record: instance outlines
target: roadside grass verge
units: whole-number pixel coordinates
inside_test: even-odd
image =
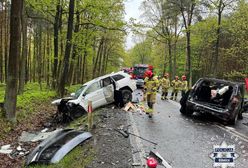
[[[78,167],[83,168],[90,164],[92,162],[96,155],[96,152],[93,147],[91,142],[84,142],[83,144],[79,145],[76,147],[62,159],[59,163],[46,165],[40,165],[42,164],[30,166],[28,167],[32,168],[64,168],[73,167],[77,168]],[[87,125],[87,121],[88,119],[87,114],[71,122],[66,128],[75,129],[79,130],[86,127],[84,126]],[[99,114],[101,110],[99,109],[95,111],[94,110],[93,116],[95,120],[96,121]],[[88,140],[91,141],[91,140],[92,139]]]
[[[56,96],[56,95],[55,91],[53,91],[45,87],[45,83],[42,90],[40,90],[40,87],[38,83],[29,83],[25,85],[25,86],[23,94],[17,96],[17,107],[16,116],[17,122],[23,122],[27,121],[31,118],[33,114],[37,112],[37,107],[41,105],[45,102],[49,101]],[[5,134],[15,127],[16,126],[12,124],[5,119],[4,113],[1,109],[0,112],[0,127],[2,128],[0,131],[0,139]],[[5,85],[0,85],[0,102],[3,102],[4,100],[5,89]]]
[[[41,91],[38,83],[28,83],[25,87],[23,94],[17,96],[17,110],[16,114],[17,124],[13,125],[4,118],[4,113],[0,110],[0,129],[0,140],[5,139],[8,134],[13,130],[22,125],[21,123],[32,124],[31,120],[33,120],[37,113],[42,112],[46,113],[48,110],[52,110],[49,105],[52,99],[55,99],[56,95],[56,92],[45,87],[44,83]],[[45,167],[52,168],[82,167],[85,167],[91,163],[95,156],[95,152],[92,146],[91,140],[89,140],[80,145],[75,148],[61,160],[58,164],[40,165],[35,165],[31,167],[36,168],[41,168]],[[87,115],[85,115],[73,121],[66,127],[73,129],[80,129],[84,127],[87,123]],[[0,85],[0,102],[3,102],[4,100],[5,85]],[[75,92],[82,85],[73,85],[73,86],[66,88],[69,93]],[[24,163],[22,163],[22,167],[24,167]]]

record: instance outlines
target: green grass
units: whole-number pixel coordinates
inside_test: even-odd
[[[4,100],[5,86],[4,84],[0,84],[0,102],[3,102]]]
[[[39,105],[43,103],[45,102],[43,101],[47,101],[56,96],[56,92],[46,88],[47,87],[42,87],[42,90],[40,90],[40,87],[38,83],[30,83],[25,86],[24,93],[18,96],[17,99],[17,110],[18,108],[17,119],[20,120],[27,119],[34,111],[35,113],[35,108]]]
[[[69,95],[71,93],[75,93],[75,91],[79,89],[82,85],[83,84],[76,84],[78,85],[73,85],[69,87],[66,87],[67,91],[68,89]]]
[[[25,86],[23,94],[17,96],[17,106],[16,119],[20,122],[24,122],[28,121],[29,117],[30,119],[34,113],[37,112],[37,106],[40,105],[45,102],[50,101],[52,97],[55,97],[55,92],[48,89],[44,85],[42,90],[40,90],[40,87],[38,83],[29,83]],[[5,119],[3,111],[0,110],[0,127],[2,128],[0,131],[0,139],[12,129],[16,127]],[[0,102],[3,102],[4,100],[5,89],[5,85],[1,84],[0,85]]]

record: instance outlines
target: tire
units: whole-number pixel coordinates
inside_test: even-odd
[[[126,89],[122,90],[122,95],[124,104],[125,104],[132,101],[132,92],[129,90]]]
[[[188,107],[186,103],[187,103],[187,100],[189,95],[189,91],[181,98],[180,102],[181,106],[180,111],[183,115],[188,115],[189,116],[193,114],[193,110],[189,108]]]
[[[237,114],[233,117],[235,118],[233,118],[228,121],[228,125],[235,125],[237,123],[238,117],[239,114]]]
[[[74,119],[76,119],[87,113],[82,106],[78,105],[73,105],[75,106],[71,109],[70,114],[70,116]]]
[[[185,105],[186,106],[181,106],[180,110],[181,114],[185,115],[190,116],[192,115],[194,111],[191,109],[190,109]]]

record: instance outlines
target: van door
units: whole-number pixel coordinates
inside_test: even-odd
[[[114,91],[116,88],[116,86],[114,82],[110,77],[107,77],[101,80],[101,86],[103,89],[103,93],[107,103],[111,103],[114,102]]]
[[[103,105],[107,104],[106,99],[105,101],[105,97],[103,93],[103,89],[100,86],[100,85],[98,81],[94,83],[93,83],[88,87],[83,95],[83,101],[82,101],[84,105],[83,107],[87,107],[88,105],[88,101],[92,101],[92,108],[94,109]]]

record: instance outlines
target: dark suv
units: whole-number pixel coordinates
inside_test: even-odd
[[[245,90],[244,87],[244,83],[233,82],[224,80],[209,78],[200,78],[195,84],[192,89],[187,92],[185,96],[181,98],[180,102],[181,106],[180,113],[187,115],[192,115],[194,112],[209,113],[219,118],[229,124],[236,124],[237,119],[242,119],[242,113],[247,111],[247,100],[244,99],[244,94]]]

